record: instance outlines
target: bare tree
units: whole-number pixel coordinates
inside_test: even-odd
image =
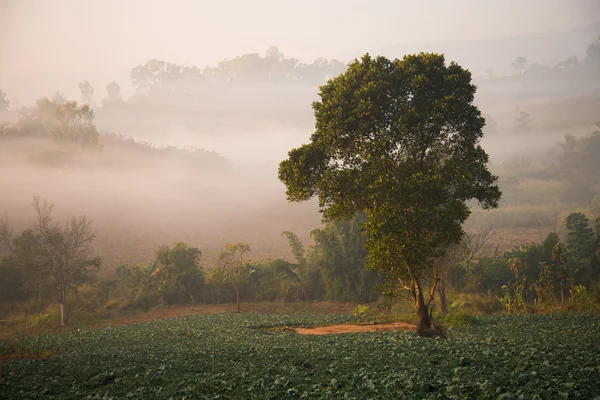
[[[239,290],[240,286],[246,282],[252,272],[248,267],[243,257],[246,252],[251,252],[250,245],[240,242],[235,244],[229,243],[227,244],[224,250],[219,253],[217,262],[220,267],[224,269],[225,276],[224,280],[229,281],[234,287],[236,294],[236,299],[237,313],[240,313],[240,295]]]
[[[491,225],[489,227],[472,234],[466,233],[460,243],[454,244],[446,248],[444,255],[435,260],[436,273],[438,277],[439,281],[437,286],[437,290],[440,296],[440,305],[442,314],[446,314],[448,310],[446,292],[448,277],[450,270],[455,266],[464,262],[466,268],[469,269],[470,264],[477,255],[479,254],[486,244],[496,233]]]
[[[465,262],[467,269],[470,269],[470,264],[481,251],[485,246],[490,239],[494,237],[497,233],[494,229],[492,225],[475,233],[469,234],[470,233],[465,234],[463,240],[467,248],[467,252]]]
[[[462,242],[452,245],[446,249],[445,254],[435,260],[435,266],[439,279],[437,290],[440,296],[440,305],[442,314],[446,314],[448,311],[446,291],[449,272],[456,265],[464,261],[468,254],[468,250],[464,240]]]
[[[56,286],[57,301],[61,310],[61,325],[67,325],[67,293],[76,289],[76,285],[82,283],[89,277],[90,269],[100,267],[101,261],[99,257],[89,258],[92,251],[91,243],[96,237],[92,229],[92,222],[87,216],[74,216],[67,220],[63,225],[54,221],[52,214],[54,205],[46,200],[41,201],[39,197],[34,197],[33,206],[36,212],[36,217],[33,227],[33,234],[37,237],[36,248],[31,250],[32,254],[28,254],[28,258],[35,258],[40,266],[40,273],[44,279],[50,278]],[[25,261],[24,256],[13,247],[12,231],[7,218],[0,220],[0,242],[21,262]]]

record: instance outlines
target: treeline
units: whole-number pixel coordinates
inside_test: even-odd
[[[317,86],[345,71],[347,65],[337,60],[317,59],[310,63],[302,63],[294,58],[287,58],[275,47],[270,47],[264,56],[257,53],[245,54],[230,60],[223,60],[216,65],[203,68],[195,66],[185,66],[161,60],[152,60],[130,69],[131,84],[136,91],[126,100],[120,95],[120,86],[113,81],[98,111],[99,125],[110,130],[160,134],[173,125],[183,127],[189,131],[213,134],[223,130],[223,120],[229,125],[253,127],[264,120],[294,126],[310,126],[310,109],[305,106],[311,103]],[[140,129],[139,120],[146,120],[145,132]],[[88,82],[82,82],[85,87],[91,87]],[[93,96],[87,96],[89,102],[93,101]]]
[[[81,103],[95,110],[98,118],[98,126],[103,130],[125,132],[129,135],[140,133],[164,134],[164,130],[176,125],[193,131],[200,130],[204,133],[214,133],[224,121],[233,122],[238,125],[250,126],[262,119],[296,126],[311,124],[310,109],[306,107],[313,99],[317,86],[347,70],[346,64],[334,59],[319,58],[309,63],[304,63],[295,58],[285,57],[277,47],[270,47],[264,54],[250,53],[221,61],[217,65],[202,67],[181,65],[162,60],[153,59],[132,68],[129,74],[135,92],[129,97],[124,96],[121,83],[113,81],[100,90],[92,86],[89,81],[80,82]],[[9,109],[10,103],[6,98],[6,94],[0,90],[0,114]],[[57,104],[64,100],[64,96],[58,92],[49,98]],[[236,111],[232,119],[232,107]]]
[[[31,228],[17,234],[13,233],[7,219],[0,224],[0,240],[3,250],[0,266],[0,303],[4,314],[17,309],[33,315],[47,315],[48,306],[59,303],[63,323],[67,323],[68,313],[110,315],[137,310],[145,310],[159,305],[237,303],[237,311],[243,302],[345,301],[366,303],[380,300],[390,305],[399,300],[393,282],[385,282],[382,276],[365,268],[365,238],[361,231],[365,216],[359,215],[349,221],[336,221],[310,233],[315,243],[307,250],[294,232],[281,233],[288,240],[294,259],[252,260],[251,246],[246,243],[228,243],[218,255],[216,265],[204,265],[200,248],[181,243],[158,247],[153,260],[133,265],[121,265],[112,279],[99,278],[101,259],[93,256],[91,245],[95,237],[90,220],[83,216],[75,217],[63,222],[55,221],[52,215],[53,205],[36,197],[33,204],[37,215]],[[600,299],[600,216],[593,223],[582,213],[577,212],[569,215],[566,221],[567,236],[563,242],[556,233],[550,233],[542,243],[523,244],[503,253],[497,249],[491,254],[486,250],[493,241],[494,229],[490,228],[477,233],[466,234],[460,243],[450,247],[435,262],[439,308],[442,313],[449,311],[448,298],[461,293],[480,295],[494,300],[483,305],[482,312],[527,312],[561,308],[594,311]]]
[[[297,301],[320,300],[370,302],[380,297],[373,287],[383,281],[378,274],[365,269],[364,237],[359,230],[365,216],[358,216],[350,221],[332,223],[311,233],[315,244],[307,251],[294,232],[282,232],[289,242],[295,262],[279,259],[258,261],[250,259],[251,247],[245,243],[229,243],[218,255],[216,265],[203,265],[201,250],[183,243],[160,247],[150,262],[119,267],[113,279],[100,279],[97,273],[101,264],[100,258],[92,257],[91,243],[95,237],[89,220],[82,216],[62,222],[55,221],[52,215],[53,205],[36,197],[33,202],[37,215],[31,228],[14,235],[7,219],[0,222],[0,242],[3,246],[3,257],[0,263],[0,301],[6,308],[0,311],[6,312],[20,303],[28,313],[39,313],[57,301],[62,311],[62,323],[67,324],[67,307],[82,313],[109,313],[145,309],[164,304],[237,303],[239,309],[241,301]]]
[[[152,161],[177,160],[181,166],[204,169],[224,173],[231,169],[226,160],[217,153],[196,148],[178,148],[174,146],[157,146],[150,143],[119,134],[98,131],[95,124],[96,113],[89,105],[67,100],[58,94],[51,98],[45,97],[37,101],[35,106],[23,109],[18,120],[14,123],[0,124],[0,140],[7,148],[11,143],[17,143],[22,139],[38,139],[42,142],[51,143],[55,146],[46,147],[30,146],[27,152],[30,157],[29,161],[47,166],[68,164],[74,149],[92,153],[107,151],[113,149],[125,150],[128,154],[121,154],[121,159],[129,155],[129,161],[136,155],[145,157],[146,165]],[[111,162],[121,165],[118,159],[112,158]],[[126,164],[128,160],[120,160]]]
[[[557,63],[553,66],[534,63],[529,64],[527,58],[520,56],[518,57],[510,64],[516,73],[521,74],[538,74],[554,70],[577,69],[581,69],[586,68],[592,70],[600,70],[600,37],[593,42],[589,44],[586,50],[586,55],[582,63],[576,56],[571,56],[564,60]]]
[[[226,59],[220,62],[215,67],[207,66],[202,69],[196,66],[185,66],[154,59],[130,69],[130,78],[137,93],[153,93],[157,91],[189,93],[203,89],[205,84],[248,84],[274,82],[278,83],[287,82],[318,84],[343,72],[346,68],[346,64],[334,59],[330,60],[319,58],[310,63],[302,63],[294,58],[286,58],[277,47],[272,46],[268,48],[264,56],[257,53],[244,54],[230,60]]]
[[[521,244],[510,250],[502,252],[497,249],[491,254],[484,255],[474,260],[468,258],[469,252],[463,248],[465,242],[449,250],[447,255],[452,261],[446,269],[441,269],[442,276],[455,292],[478,293],[494,296],[507,312],[515,312],[561,308],[588,306],[587,310],[598,310],[600,298],[600,215],[593,222],[582,212],[573,212],[566,218],[565,225],[567,232],[564,242],[553,231],[540,243]],[[442,308],[445,306],[442,298]]]

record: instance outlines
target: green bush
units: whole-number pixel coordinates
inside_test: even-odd
[[[358,304],[360,305],[355,306],[352,311],[352,314],[357,317],[362,317],[366,315],[370,307],[362,305]]]
[[[462,312],[451,313],[446,315],[443,319],[444,324],[449,328],[458,328],[468,326],[472,326],[479,325],[480,321],[474,316],[470,314]]]

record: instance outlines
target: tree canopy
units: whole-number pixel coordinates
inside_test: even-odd
[[[497,207],[501,192],[496,184],[497,178],[487,170],[488,156],[479,144],[485,120],[473,102],[476,87],[471,82],[471,73],[455,63],[446,64],[443,55],[422,53],[394,60],[366,55],[350,65],[347,72],[327,82],[320,90],[320,100],[313,103],[317,127],[311,138],[311,142],[289,152],[289,158],[280,163],[279,178],[287,187],[287,198],[292,201],[302,201],[317,196],[325,220],[349,218],[363,210],[369,221],[363,225],[366,233],[367,266],[384,273],[410,291],[425,330],[431,325],[426,312],[434,294],[425,302],[423,292],[423,279],[427,271],[433,271],[433,260],[448,245],[459,241],[463,234],[462,225],[470,213],[466,202],[475,198],[484,209]]]

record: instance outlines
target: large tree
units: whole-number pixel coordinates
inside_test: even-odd
[[[279,165],[279,177],[287,187],[287,196],[290,201],[305,201],[317,195],[324,220],[348,218],[363,210],[369,220],[362,226],[366,235],[367,266],[385,274],[390,280],[408,290],[419,319],[418,332],[425,335],[431,326],[429,307],[434,295],[437,282],[433,260],[442,254],[444,248],[459,241],[463,234],[462,224],[470,213],[467,201],[474,199],[485,209],[496,207],[501,194],[494,177],[487,169],[488,156],[480,145],[485,120],[473,102],[476,87],[471,82],[471,73],[453,62],[446,66],[444,55],[421,53],[394,60],[366,55],[360,61],[356,59],[345,73],[327,82],[320,90],[320,100],[313,103],[316,120],[316,130],[311,137],[311,142],[289,152],[289,158]]]

